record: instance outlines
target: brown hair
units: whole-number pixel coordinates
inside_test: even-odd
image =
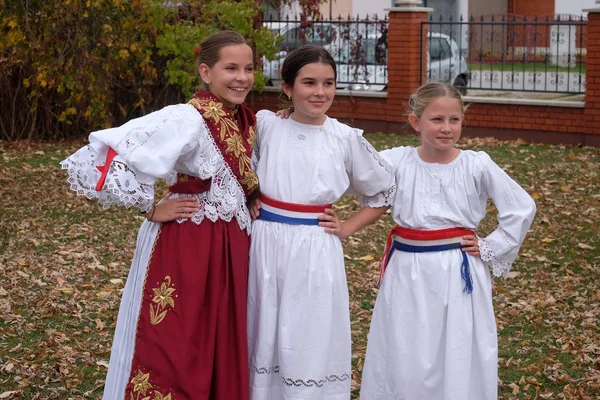
[[[337,81],[337,73],[335,61],[329,52],[323,48],[315,45],[303,45],[290,52],[286,57],[281,68],[281,74],[282,80],[291,86],[293,86],[300,69],[307,64],[316,63],[322,63],[330,65],[333,69],[335,78]]]
[[[427,106],[435,99],[441,97],[450,97],[458,100],[461,106],[462,113],[466,112],[466,107],[458,90],[454,87],[442,82],[430,82],[418,88],[409,98],[407,114],[413,114],[420,117]]]
[[[241,44],[248,45],[246,39],[240,34],[234,31],[227,30],[225,31],[221,31],[210,35],[204,39],[194,51],[196,70],[198,70],[200,64],[206,64],[210,69],[219,61],[221,54],[220,52],[222,48],[232,45],[239,45]],[[205,89],[208,89],[205,84]]]

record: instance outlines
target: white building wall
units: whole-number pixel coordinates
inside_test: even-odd
[[[581,14],[588,15],[581,10],[595,8],[596,5],[594,0],[555,0],[555,14],[568,14],[581,15]]]
[[[357,14],[362,18],[368,14],[370,18],[376,15],[379,18],[383,18],[386,13],[385,13],[384,9],[388,9],[392,7],[391,0],[352,0],[353,5],[352,7],[353,15],[351,16],[356,17]]]

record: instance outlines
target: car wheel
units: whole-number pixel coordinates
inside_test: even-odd
[[[273,85],[273,83],[271,79],[268,79],[265,84],[265,86],[267,86],[272,87]]]
[[[458,90],[461,95],[466,95],[467,91],[467,80],[465,76],[461,75],[459,75],[455,80],[453,84],[454,87]]]

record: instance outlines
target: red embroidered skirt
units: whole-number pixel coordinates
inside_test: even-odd
[[[249,238],[248,233],[240,229],[235,219],[230,222],[219,220],[215,222],[205,219],[199,226],[189,220],[183,223],[171,222],[162,225],[156,239],[144,283],[142,301],[135,336],[135,343],[130,375],[124,399],[182,400],[247,400],[249,396],[246,327],[246,303],[247,293]]]

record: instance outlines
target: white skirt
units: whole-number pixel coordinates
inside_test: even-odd
[[[409,253],[394,251],[387,267],[373,313],[362,379],[361,400],[497,400],[497,334],[492,302],[490,272],[478,257],[468,256],[474,291],[470,295],[462,292],[464,284],[461,275],[462,254],[459,249],[441,252],[421,253]]]
[[[136,248],[128,278],[124,290],[119,309],[105,386],[103,400],[115,400],[124,399],[125,391],[130,375],[135,342],[136,328],[140,310],[146,273],[156,238],[161,224],[145,220],[140,228],[137,239]]]
[[[258,220],[253,223],[251,240],[248,305],[248,329],[250,376],[250,400],[277,400],[310,399],[348,400],[350,396],[351,370],[351,351],[349,301],[341,242],[336,235],[325,233],[323,228],[315,226],[293,225]]]

